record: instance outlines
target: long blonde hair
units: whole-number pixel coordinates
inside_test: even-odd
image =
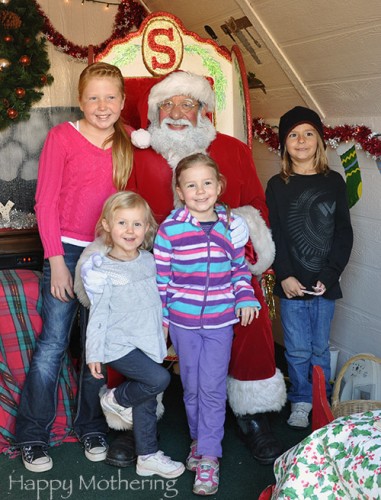
[[[317,132],[317,149],[315,154],[314,161],[313,165],[316,170],[316,173],[327,175],[329,171],[328,160],[323,141],[319,134]],[[281,169],[280,176],[285,183],[288,184],[290,176],[294,175],[293,169],[292,160],[285,146],[281,162]]]
[[[132,169],[133,155],[133,149],[130,138],[127,133],[121,115],[114,125],[114,132],[103,142],[103,147],[112,142],[113,178],[113,182],[117,190],[121,190],[125,188]],[[102,62],[96,62],[86,67],[82,72],[79,78],[78,89],[79,101],[81,99],[85,89],[91,78],[110,78],[114,79],[123,98],[125,95],[124,84],[124,80],[119,68],[110,64]]]
[[[125,209],[142,208],[145,213],[145,222],[150,226],[146,233],[141,248],[148,250],[152,248],[158,225],[154,218],[150,207],[146,201],[137,193],[130,191],[122,191],[114,194],[109,197],[104,204],[101,214],[96,225],[96,236],[101,237],[105,244],[112,247],[113,243],[109,232],[104,229],[102,222],[104,219],[110,227],[112,225],[115,213],[119,209]]]

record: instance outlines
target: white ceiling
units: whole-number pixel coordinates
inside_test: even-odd
[[[360,117],[381,116],[381,0],[144,0],[145,5],[152,11],[167,11],[179,17],[186,28],[204,37],[208,36],[203,26],[210,25],[218,37],[218,43],[230,48],[234,42],[220,29],[230,18],[239,19],[246,15],[252,26],[241,32],[251,43],[262,63],[257,65],[236,35],[233,35],[244,56],[247,69],[265,84],[267,94],[256,88],[250,91],[253,116],[261,116],[276,119],[291,107],[304,104],[315,108],[324,117]],[[255,45],[252,37],[260,41],[261,49]]]

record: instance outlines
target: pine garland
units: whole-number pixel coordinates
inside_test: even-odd
[[[92,47],[95,56],[102,52],[112,41],[124,38],[131,30],[135,26],[137,29],[147,15],[147,12],[143,6],[133,0],[122,0],[118,7],[113,26],[113,31],[110,37],[98,45]],[[42,31],[47,40],[53,44],[57,49],[78,60],[85,62],[88,56],[88,47],[82,46],[75,44],[66,38],[54,28],[49,19],[36,2],[37,8],[44,21]]]
[[[43,97],[42,87],[52,84],[53,78],[49,73],[50,65],[46,48],[46,40],[38,35],[43,27],[43,20],[34,3],[29,0],[3,0],[0,4],[0,130],[4,129],[13,123],[28,119],[30,115],[30,109],[33,103],[37,102]]]

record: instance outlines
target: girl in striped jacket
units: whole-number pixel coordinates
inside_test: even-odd
[[[216,163],[205,154],[197,153],[181,160],[175,170],[175,191],[184,206],[172,212],[160,226],[155,242],[154,251],[157,268],[157,281],[163,305],[164,328],[170,331],[171,340],[179,357],[180,374],[184,391],[184,400],[192,442],[190,452],[186,462],[188,469],[196,472],[193,492],[200,495],[212,495],[218,490],[219,470],[218,458],[222,456],[221,442],[223,437],[227,391],[226,382],[233,335],[233,325],[241,320],[241,325],[248,325],[258,316],[260,307],[251,285],[251,275],[245,263],[244,248],[235,249],[231,241],[229,225],[233,217],[228,208],[217,202],[226,184]]]

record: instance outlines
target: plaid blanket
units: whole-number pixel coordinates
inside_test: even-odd
[[[13,447],[15,440],[15,419],[21,392],[33,353],[36,340],[42,329],[40,284],[41,272],[23,269],[19,270],[0,270],[0,421],[0,453],[5,453],[15,457],[19,452]],[[76,375],[73,365],[67,354],[64,360],[59,382],[57,414],[51,430],[50,441],[51,446],[57,445],[65,441],[77,441],[72,430],[75,413]]]

